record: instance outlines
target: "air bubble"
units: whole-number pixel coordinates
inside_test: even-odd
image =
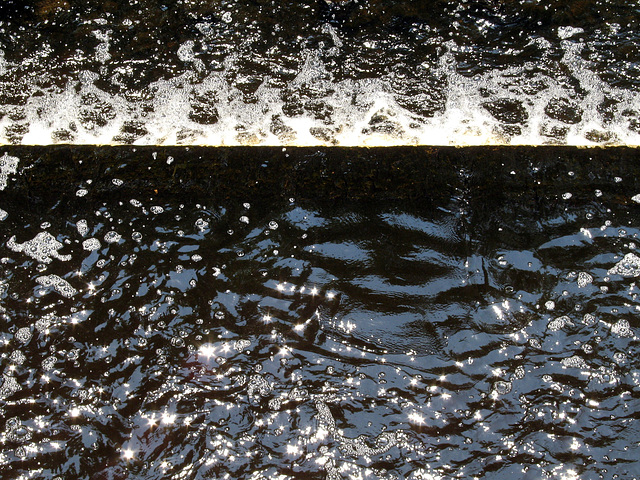
[[[110,231],[105,234],[104,238],[105,242],[110,243],[116,243],[120,241],[122,237],[121,236],[121,235],[114,231]]]
[[[82,245],[84,250],[89,251],[94,251],[100,249],[101,245],[99,240],[95,238],[91,238],[84,241],[83,241]]]

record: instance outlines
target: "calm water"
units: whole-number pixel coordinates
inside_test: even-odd
[[[0,446],[0,477],[19,479],[328,479],[640,479],[638,413],[640,409],[638,310],[640,179],[634,150],[455,150],[273,150],[6,148],[0,159]]]
[[[631,0],[344,0],[219,0],[213,1],[179,0],[5,0],[0,3],[0,142],[5,144],[100,143],[244,145],[533,144],[640,144],[640,96],[639,3]]]

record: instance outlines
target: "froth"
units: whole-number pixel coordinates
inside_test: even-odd
[[[99,68],[72,72],[45,89],[38,87],[37,80],[25,80],[30,94],[22,104],[6,107],[12,112],[0,119],[0,144],[39,144],[64,143],[82,144],[247,145],[340,145],[345,146],[509,144],[640,145],[640,99],[632,89],[605,82],[589,60],[583,59],[584,44],[574,39],[583,30],[571,27],[558,28],[556,45],[541,37],[531,39],[525,47],[542,51],[542,60],[536,58],[507,66],[480,69],[472,74],[461,69],[459,57],[474,49],[473,45],[461,45],[453,41],[443,42],[437,59],[410,67],[408,75],[401,64],[356,77],[336,74],[335,62],[357,62],[352,56],[380,47],[366,42],[344,53],[346,37],[327,23],[320,30],[331,40],[319,47],[302,49],[291,68],[261,72],[247,71],[247,56],[231,53],[214,69],[197,56],[195,40],[187,40],[174,47],[174,55],[184,64],[184,70],[137,88],[125,88],[126,80],[155,65],[141,61],[113,67],[111,43],[116,34],[109,30],[95,30],[90,34],[99,42],[92,55]],[[0,72],[26,70],[34,58],[26,58],[22,65],[8,63],[0,51]],[[513,48],[504,54],[517,58],[521,51]],[[205,38],[211,32],[199,24]]]

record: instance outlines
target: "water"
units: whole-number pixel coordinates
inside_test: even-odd
[[[637,2],[595,0],[412,2],[387,0],[270,2],[6,0],[0,3],[0,268],[0,477],[24,480],[191,479],[588,479],[640,479],[638,336],[640,257],[637,222],[640,212],[639,131]],[[456,148],[468,144],[598,145],[594,149],[548,146]],[[399,144],[397,148],[342,148]]]
[[[637,412],[640,408],[638,310],[640,177],[635,149],[506,148],[302,149],[114,147],[6,147],[1,157],[0,316],[0,470],[2,478],[89,479],[317,478],[428,479],[631,479],[640,477]]]
[[[160,2],[146,0],[108,1],[44,0],[29,2],[5,0],[0,7],[0,142],[7,144],[133,144],[262,145],[426,145],[510,144],[639,145],[640,136],[638,2],[625,0],[482,0],[413,2],[400,0],[211,1],[171,0]]]

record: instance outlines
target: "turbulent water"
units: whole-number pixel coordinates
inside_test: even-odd
[[[0,477],[20,479],[350,479],[640,479],[640,399],[638,311],[640,183],[634,151],[529,150],[519,154],[507,151],[399,150],[345,151],[215,150],[11,149],[0,157]]]
[[[639,52],[640,6],[636,0],[458,0],[454,1],[362,0],[241,1],[147,0],[37,0],[29,2],[5,0],[0,4],[0,142],[7,144],[73,143],[78,144],[334,145],[453,144],[640,144]]]

